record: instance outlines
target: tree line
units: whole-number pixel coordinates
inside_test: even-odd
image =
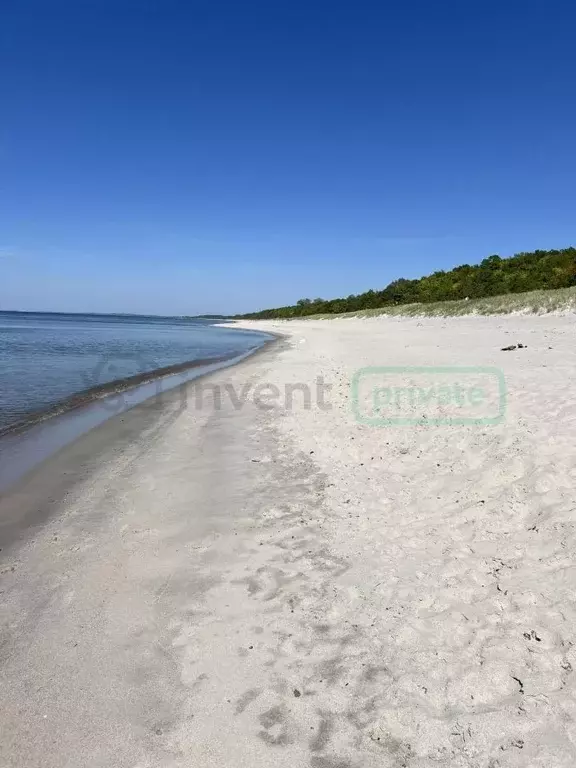
[[[543,289],[565,288],[576,285],[576,248],[571,247],[559,250],[522,252],[508,258],[492,255],[476,265],[463,264],[449,271],[438,271],[418,279],[398,279],[393,281],[382,290],[370,290],[361,294],[332,299],[301,299],[295,305],[268,309],[239,316],[251,319],[291,318],[317,314],[333,314],[379,308],[394,305],[478,298]]]

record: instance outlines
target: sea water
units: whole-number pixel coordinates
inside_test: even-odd
[[[212,320],[144,316],[57,314],[0,312],[0,433],[17,424],[25,423],[28,418],[61,405],[63,411],[73,396],[88,390],[95,394],[111,383],[185,363],[214,360],[241,355],[263,344],[270,337],[256,332],[215,326]]]

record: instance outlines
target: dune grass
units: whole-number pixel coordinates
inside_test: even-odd
[[[516,313],[527,314],[543,314],[553,312],[567,313],[576,311],[576,287],[551,290],[538,290],[525,293],[508,294],[476,299],[397,305],[337,314],[317,314],[293,319],[328,319],[348,317],[373,317],[381,315],[398,316],[436,316],[491,315]]]

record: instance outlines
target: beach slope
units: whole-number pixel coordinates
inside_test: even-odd
[[[50,459],[0,500],[2,666],[1,763],[12,768],[179,768],[185,766],[310,766],[314,768],[560,767],[576,765],[576,601],[574,490],[576,479],[575,319],[549,316],[345,320],[246,324],[251,328],[282,332],[286,337],[259,355],[111,420]],[[454,402],[412,398],[391,385],[390,369],[410,372],[423,392],[436,375],[453,388],[468,374],[475,380],[463,423],[445,423]],[[358,392],[359,370],[378,368],[376,396],[385,411],[371,412]],[[481,401],[482,375],[497,385],[497,396]]]

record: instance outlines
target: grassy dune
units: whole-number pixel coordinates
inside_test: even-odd
[[[524,293],[508,294],[477,299],[408,304],[378,308],[338,314],[318,314],[294,319],[328,319],[340,317],[370,317],[382,315],[405,316],[436,316],[491,315],[517,313],[530,314],[540,314],[554,312],[576,312],[576,287],[554,290],[538,290]]]

